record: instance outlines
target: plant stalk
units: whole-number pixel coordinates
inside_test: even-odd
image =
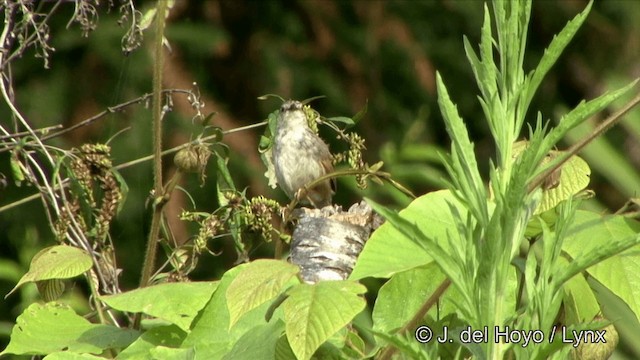
[[[166,202],[164,195],[162,177],[162,126],[161,122],[163,114],[162,109],[162,73],[164,65],[163,56],[163,37],[165,25],[165,16],[167,8],[167,1],[158,1],[156,4],[156,13],[155,46],[154,50],[155,58],[153,74],[153,85],[152,108],[153,113],[152,124],[153,128],[154,166],[154,191],[153,212],[150,232],[148,237],[144,263],[140,283],[140,287],[145,287],[149,285],[150,278],[155,266],[157,249],[157,244],[161,221],[163,206]]]

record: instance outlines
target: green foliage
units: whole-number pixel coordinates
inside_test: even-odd
[[[292,289],[288,293],[289,297],[283,303],[286,327],[286,333],[290,346],[298,359],[310,359],[316,350],[332,335],[350,322],[365,306],[365,300],[359,296],[367,291],[365,287],[353,282],[327,281],[312,285],[302,284]]]
[[[229,307],[230,318],[229,327],[233,327],[236,322],[245,314],[280,294],[292,278],[299,272],[299,268],[293,264],[289,264],[274,260],[256,260],[247,266],[234,280],[229,286],[226,292],[227,299],[226,300]]]
[[[132,313],[142,313],[165,320],[188,332],[192,321],[209,299],[217,287],[217,282],[193,282],[191,283],[168,283],[142,288],[119,294],[101,297],[101,300],[116,310]],[[156,299],[165,299],[159,303]]]
[[[16,285],[7,295],[8,296],[16,290],[21,285],[28,282],[35,282],[54,279],[67,279],[81,275],[92,267],[92,261],[88,254],[84,251],[75,247],[63,245],[59,245],[43,249],[32,258],[29,271],[23,275]]]
[[[13,330],[10,344],[0,355],[9,354],[44,355],[59,351],[67,351],[71,353],[83,353],[100,354],[104,349],[124,348],[133,342],[140,335],[136,330],[122,329],[113,326],[93,324],[77,314],[67,305],[50,302],[43,305],[35,303],[25,310],[21,316],[17,319],[17,323]]]
[[[466,36],[462,43],[480,92],[478,99],[496,156],[485,162],[463,103],[456,103],[458,84],[444,71],[433,74],[433,88],[451,146],[447,153],[440,145],[425,145],[415,140],[423,133],[428,113],[404,129],[403,148],[387,143],[380,152],[392,173],[397,170],[422,183],[431,182],[449,187],[407,200],[411,192],[382,170],[383,162],[365,163],[364,137],[357,132],[367,111],[376,108],[383,99],[374,98],[353,116],[323,116],[310,107],[304,107],[311,125],[328,125],[346,150],[334,151],[334,160],[350,166],[329,176],[357,178],[344,187],[366,194],[366,180],[394,185],[380,188],[380,193],[407,205],[399,213],[382,204],[381,196],[367,201],[386,221],[369,238],[348,280],[302,284],[297,266],[282,260],[259,259],[266,243],[286,240],[293,200],[288,207],[261,195],[251,197],[233,163],[234,149],[223,142],[234,131],[209,126],[219,120],[212,113],[203,116],[199,90],[183,91],[193,112],[194,140],[164,152],[176,152],[177,173],[164,184],[157,185],[148,201],[152,218],[149,250],[159,242],[165,250],[166,262],[156,270],[155,251],[148,250],[140,286],[121,293],[115,254],[128,252],[113,237],[114,215],[128,213],[123,200],[129,185],[118,169],[129,164],[112,165],[109,145],[85,145],[68,152],[42,144],[49,130],[36,135],[1,87],[14,119],[28,129],[24,135],[5,133],[0,148],[10,150],[8,164],[16,185],[35,184],[41,192],[50,225],[60,243],[37,252],[22,279],[18,262],[0,260],[0,278],[17,282],[10,294],[27,282],[35,282],[45,303],[30,303],[17,318],[8,345],[0,355],[46,355],[45,359],[298,359],[435,358],[522,359],[608,357],[617,345],[617,333],[611,324],[623,313],[628,327],[620,338],[640,328],[640,222],[620,214],[608,215],[583,209],[581,200],[589,197],[590,161],[577,156],[579,146],[560,152],[561,142],[635,88],[636,81],[579,104],[561,116],[555,127],[537,110],[536,121],[529,121],[530,108],[549,73],[585,21],[593,5],[592,1],[552,39],[533,70],[525,70],[529,51],[527,43],[532,1],[496,1],[484,7],[478,50]],[[173,124],[167,113],[173,106],[173,91],[160,89],[162,64],[160,55],[155,58],[155,92],[108,110],[105,114],[154,98],[156,141]],[[163,209],[176,189],[184,189],[194,206],[208,210],[182,211],[181,219],[197,223],[199,230],[184,241],[173,238],[172,219]],[[303,24],[267,2],[259,4],[261,19],[278,18],[274,28],[297,41],[290,45],[305,53]],[[189,35],[193,29],[207,35],[208,47],[230,38],[220,30],[171,23],[166,35],[190,44],[199,57],[209,54]],[[155,9],[130,13],[134,21],[121,43],[126,54],[141,44],[143,32],[159,24]],[[86,315],[66,303],[63,280],[83,275],[92,295],[82,301],[96,311]],[[554,331],[606,330],[608,344],[571,344],[550,337]],[[291,72],[302,82],[309,82],[331,98],[341,99],[326,71]],[[237,256],[234,266],[207,260],[212,242],[227,237]],[[258,146],[272,186],[270,147],[278,112],[267,115],[267,129]],[[209,174],[213,197],[194,196],[177,182],[192,171],[202,187]],[[543,342],[525,344],[525,339],[501,341],[493,330],[508,328],[525,333],[542,332]],[[198,261],[220,270],[218,281],[190,281]],[[267,47],[260,59],[275,69],[289,59]],[[401,70],[398,75],[409,84],[408,62],[398,55],[383,58]],[[365,43],[357,30],[336,24],[355,48]],[[417,330],[427,326],[433,337],[448,335],[447,341],[420,343]],[[52,47],[20,42],[20,52],[33,45],[48,65]],[[464,332],[489,329],[481,341],[463,341]],[[343,67],[354,67],[356,55],[333,53]],[[153,168],[156,179],[162,175],[159,141]],[[384,100],[395,104],[393,115],[402,118],[402,102],[391,96]],[[310,17],[312,32],[323,33],[326,23]],[[73,14],[85,32],[92,27],[89,17]],[[158,55],[168,40],[160,30],[155,43]],[[404,36],[415,36],[402,22],[391,27]],[[425,64],[419,57],[410,62],[418,69]],[[29,24],[21,19],[16,25],[28,32]],[[19,11],[23,15],[36,10],[26,6]],[[387,77],[397,78],[382,71],[380,86]],[[382,286],[370,278],[386,278]],[[615,150],[605,153],[617,162]],[[640,133],[636,125],[630,125],[631,132]],[[225,16],[233,15],[221,4]],[[409,158],[416,166],[403,164]],[[211,154],[213,166],[206,167]]]

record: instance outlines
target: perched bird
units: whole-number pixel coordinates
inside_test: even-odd
[[[332,158],[327,145],[309,126],[308,120],[303,108],[303,104],[298,101],[290,100],[283,103],[278,116],[272,151],[273,163],[277,182],[289,198],[293,199],[304,186],[324,175],[333,172]],[[317,208],[321,208],[330,205],[335,186],[334,179],[324,181],[303,193],[300,200],[304,203],[308,203]]]

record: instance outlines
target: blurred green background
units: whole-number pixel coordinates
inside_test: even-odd
[[[442,188],[445,175],[437,152],[448,150],[449,142],[437,105],[434,73],[439,70],[468,127],[485,175],[494,149],[477,98],[478,91],[464,53],[462,35],[477,45],[483,14],[481,1],[335,1],[327,0],[305,1],[199,1],[177,0],[169,16],[166,33],[171,49],[166,59],[164,87],[191,89],[195,81],[206,105],[204,113],[217,112],[211,123],[226,130],[259,122],[280,106],[277,100],[258,101],[257,97],[270,92],[299,100],[323,94],[327,97],[312,104],[324,116],[352,116],[368,103],[368,113],[355,129],[367,140],[366,162],[384,161],[386,170],[417,195]],[[34,128],[60,124],[70,126],[115,105],[151,91],[152,58],[150,45],[154,33],[147,31],[142,46],[126,56],[120,49],[125,28],[118,25],[119,11],[101,4],[97,28],[85,38],[75,24],[68,25],[74,5],[64,3],[50,20],[51,44],[55,49],[47,71],[32,50],[12,64],[15,97],[23,113]],[[530,119],[534,120],[538,110],[553,123],[579,102],[623,85],[640,75],[640,2],[625,0],[598,0],[582,29],[546,79],[531,107]],[[582,205],[603,212],[616,210],[640,191],[640,110],[634,110],[623,122],[581,153],[592,168],[592,184],[596,197]],[[145,203],[152,185],[152,165],[148,162],[121,170],[130,189],[125,206],[111,228],[124,290],[137,286],[150,215]],[[6,294],[26,270],[32,256],[40,249],[55,243],[39,200],[0,212],[0,294]],[[88,142],[105,142],[124,128],[131,128],[110,140],[115,165],[151,154],[150,110],[140,105],[107,116],[96,123],[47,142],[64,150]],[[248,195],[263,195],[285,201],[283,192],[268,187],[257,149],[261,128],[227,135],[223,141],[231,147],[229,166],[238,189],[247,188]],[[532,69],[556,32],[588,3],[583,0],[533,2],[525,69]],[[196,228],[175,219],[182,209],[212,212],[216,207],[213,166],[208,167],[208,183],[202,188],[194,175],[181,184],[196,200],[196,207],[178,191],[167,208],[173,232],[183,241],[194,235]],[[173,110],[164,120],[164,147],[174,147],[198,135],[199,127],[191,122],[194,112],[184,97],[175,96]],[[356,188],[354,179],[339,179],[335,202],[347,207],[367,196],[400,209],[409,200],[391,187],[372,184],[365,192]],[[214,279],[235,262],[232,240],[216,240],[209,248],[223,253],[219,256],[205,255],[192,275],[193,279]],[[35,287],[28,286],[0,303],[0,348],[5,347],[12,324],[25,306],[37,298]],[[0,192],[0,208],[35,193],[29,186],[15,187],[10,174],[8,152],[0,154],[0,171],[9,182]],[[568,147],[607,115],[603,114],[569,136],[562,146]],[[0,123],[8,129],[13,128],[8,106],[0,104]],[[81,283],[74,284],[69,301],[76,301],[86,295]],[[252,256],[268,256],[273,250],[264,244],[253,251]],[[334,152],[343,151],[345,146],[326,136]],[[139,1],[135,5],[144,13],[155,2]],[[172,157],[165,157],[166,173],[172,173]]]

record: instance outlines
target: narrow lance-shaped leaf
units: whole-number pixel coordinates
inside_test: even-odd
[[[561,32],[554,37],[551,43],[544,53],[538,65],[531,75],[525,94],[524,104],[524,112],[528,107],[530,102],[543,79],[559,57],[562,52],[577,32],[585,20],[590,11],[593,2],[591,0],[586,8],[566,25]]]
[[[470,206],[469,210],[474,214],[481,223],[487,224],[489,220],[488,211],[486,205],[486,192],[483,181],[480,176],[472,144],[469,139],[468,133],[465,125],[458,113],[456,107],[450,99],[445,86],[439,73],[437,73],[437,78],[438,102],[442,113],[446,123],[447,130],[452,141],[452,157],[454,161],[453,173],[449,175],[457,179],[463,187],[463,189],[456,189],[464,192],[465,197]],[[456,161],[460,163],[455,167]]]

